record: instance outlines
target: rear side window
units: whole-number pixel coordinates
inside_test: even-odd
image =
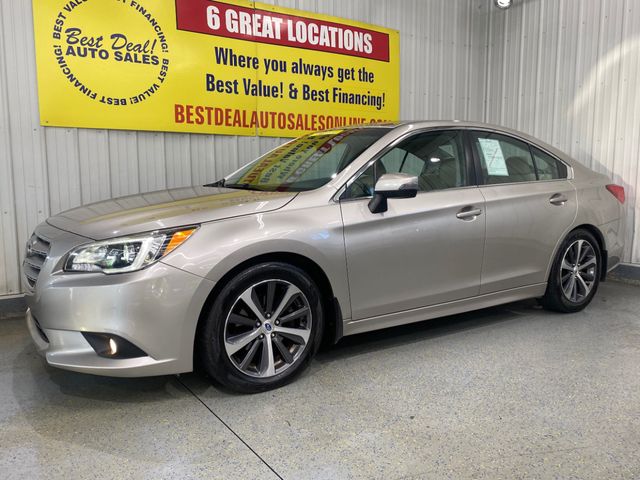
[[[494,184],[537,181],[537,177],[534,162],[528,144],[513,138],[494,133],[472,132],[474,145],[479,157],[485,184]]]
[[[538,179],[542,181],[546,180],[565,179],[567,178],[568,174],[566,165],[548,154],[532,146],[531,150],[533,154],[536,170],[538,175]]]

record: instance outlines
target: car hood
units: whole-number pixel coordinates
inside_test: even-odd
[[[189,225],[235,217],[272,211],[281,208],[297,195],[296,193],[284,192],[267,192],[196,186],[196,187],[180,188],[129,196],[98,202],[63,212],[46,220],[50,225],[91,239],[98,240],[167,228]]]

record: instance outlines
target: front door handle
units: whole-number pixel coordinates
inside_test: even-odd
[[[474,219],[480,215],[482,214],[482,210],[478,208],[469,207],[465,207],[456,214],[456,218],[463,220],[470,220]]]
[[[563,206],[568,201],[568,197],[560,193],[557,193],[550,197],[549,202],[551,204],[557,206]]]

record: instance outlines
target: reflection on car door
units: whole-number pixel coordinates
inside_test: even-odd
[[[574,221],[577,211],[576,190],[567,178],[567,168],[562,162],[518,139],[489,132],[471,132],[471,138],[474,152],[477,157],[484,183],[480,188],[485,200],[487,234],[482,271],[481,294],[546,282],[547,269],[556,246],[563,238]]]
[[[353,321],[365,318],[417,308],[474,296],[479,292],[485,229],[484,200],[477,187],[469,186],[462,133],[458,131],[421,133],[409,138],[387,153],[361,175],[349,188],[341,201]],[[384,173],[408,173],[419,177],[420,191],[414,199],[389,199],[387,212],[372,214],[368,208],[369,196],[376,180]]]

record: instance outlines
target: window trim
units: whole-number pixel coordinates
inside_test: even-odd
[[[574,178],[573,170],[572,166],[558,157],[547,149],[520,136],[499,130],[489,128],[485,129],[477,127],[467,129],[467,135],[469,143],[473,153],[477,185],[481,187],[488,187],[525,185],[542,183],[568,181]],[[536,177],[538,177],[537,170],[533,156],[532,147],[536,148],[562,164],[566,167],[567,172],[567,176],[564,178],[545,180],[538,180],[522,182],[494,183],[486,183],[482,169],[480,155],[473,140],[473,133],[492,133],[516,140],[522,142],[527,145],[536,173]]]
[[[468,142],[466,137],[468,129],[464,127],[428,127],[426,128],[418,129],[408,132],[397,138],[374,156],[374,157],[359,169],[339,188],[332,198],[334,202],[362,200],[372,198],[372,196],[349,198],[342,198],[346,191],[360,175],[376,162],[404,141],[412,137],[426,133],[456,131],[461,133],[462,152],[465,158],[466,181],[464,186],[439,190],[425,191],[418,191],[418,195],[446,191],[474,188],[478,188],[477,177],[473,158],[470,154]]]

